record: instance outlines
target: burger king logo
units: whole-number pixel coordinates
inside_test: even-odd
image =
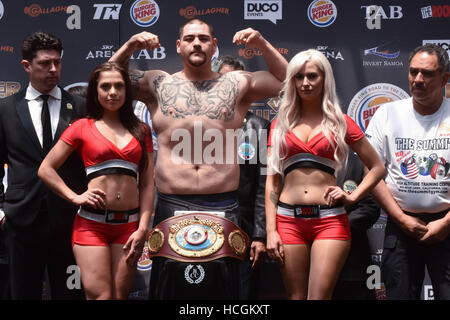
[[[159,17],[160,11],[158,4],[152,0],[136,0],[132,5],[130,9],[130,14],[131,18],[136,25],[143,27],[147,27],[151,26],[156,23]]]
[[[359,91],[353,98],[350,103],[347,113],[359,126],[364,133],[371,119],[380,105],[389,102],[409,98],[409,95],[402,89],[394,85],[386,83],[377,83],[368,86]]]
[[[147,271],[151,269],[152,265],[152,261],[150,258],[150,256],[148,246],[146,241],[145,243],[142,254],[138,261],[137,265],[137,269],[140,271]]]
[[[2,2],[0,0],[0,20],[3,16],[4,12],[4,7]]]
[[[309,5],[307,13],[309,19],[311,23],[318,27],[327,27],[331,25],[336,19],[337,15],[337,9],[335,5],[332,1],[328,0],[315,0]]]

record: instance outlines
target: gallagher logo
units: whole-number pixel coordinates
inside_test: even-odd
[[[307,13],[309,19],[311,23],[318,27],[327,27],[331,25],[336,20],[337,14],[337,9],[335,5],[332,1],[328,0],[315,0],[309,5]]]
[[[223,14],[228,15],[229,13],[229,8],[216,8],[200,9],[196,9],[195,6],[189,6],[185,8],[181,8],[179,11],[179,14],[187,19],[189,19],[193,18],[197,16],[201,16],[217,14]]]
[[[66,12],[68,6],[58,6],[47,8],[43,8],[38,4],[31,4],[31,5],[24,8],[24,13],[29,16],[33,18],[37,17],[42,14],[49,14],[62,12]]]
[[[359,126],[364,133],[371,119],[380,105],[393,101],[409,98],[409,95],[402,89],[394,85],[387,83],[377,83],[368,86],[360,90],[352,99],[348,108],[348,114]]]
[[[246,59],[252,59],[256,56],[262,56],[262,52],[259,50],[255,48],[247,48],[247,47],[243,49],[239,49],[238,53],[239,55],[240,56]],[[286,48],[275,48],[283,55],[287,55],[288,53],[288,49]]]
[[[147,27],[151,26],[156,23],[158,19],[160,14],[160,10],[158,5],[155,1],[151,0],[138,0],[133,3],[130,9],[130,14],[131,18],[136,25],[143,27]]]
[[[7,45],[0,45],[0,53],[3,52],[10,53],[14,53],[14,47]]]

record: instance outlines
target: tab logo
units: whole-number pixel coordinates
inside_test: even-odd
[[[402,8],[401,6],[389,6],[388,15],[382,6],[372,5],[367,6],[361,6],[360,8],[365,10],[366,27],[370,30],[377,29],[381,29],[381,20],[392,19],[400,19],[403,17]]]
[[[332,1],[328,0],[316,0],[311,2],[308,8],[307,14],[309,19],[312,24],[318,27],[327,27],[334,23],[336,19],[337,15],[337,9],[335,5]]]
[[[276,24],[277,20],[282,20],[282,0],[274,0],[270,1],[258,0],[244,0],[244,20],[268,20],[275,24]]]
[[[94,4],[93,6],[95,9],[93,20],[118,20],[122,4]]]

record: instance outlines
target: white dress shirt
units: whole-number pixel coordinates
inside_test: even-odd
[[[41,119],[41,114],[43,105],[43,101],[41,97],[42,93],[41,93],[31,86],[31,82],[27,89],[26,93],[25,98],[28,102],[28,106],[31,117],[35,130],[42,147],[43,139],[43,131]],[[52,137],[53,139],[57,129],[59,120],[61,107],[61,99],[62,95],[59,87],[55,86],[48,94],[50,96],[48,102],[50,117],[52,133]]]

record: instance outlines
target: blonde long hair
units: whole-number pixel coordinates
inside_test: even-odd
[[[296,75],[306,62],[313,62],[321,71],[324,77],[324,82],[321,105],[323,116],[321,124],[322,131],[325,137],[334,148],[334,158],[338,165],[337,169],[341,169],[346,162],[349,148],[345,140],[347,125],[337,97],[335,81],[331,65],[326,57],[320,52],[314,49],[310,49],[296,54],[288,64],[286,77],[283,83],[282,94],[277,122],[271,134],[272,138],[271,144],[272,148],[269,163],[273,171],[269,174],[277,173],[282,174],[282,162],[286,156],[287,151],[286,138],[286,134],[296,126],[301,118],[301,112],[302,104],[296,88],[295,79]]]

